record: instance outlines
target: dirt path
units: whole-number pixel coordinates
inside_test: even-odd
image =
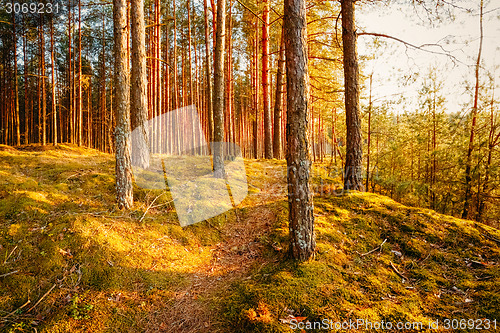
[[[267,208],[266,204],[276,200],[283,199],[283,191],[277,191],[277,188],[285,186],[276,179],[272,182],[268,182],[260,192],[251,194],[254,205],[249,207],[244,216],[239,212],[238,221],[226,224],[221,231],[223,240],[212,249],[212,259],[210,264],[199,268],[191,280],[189,286],[176,292],[174,303],[163,310],[159,313],[155,313],[147,325],[147,332],[199,333],[208,332],[212,333],[223,332],[217,325],[218,319],[203,299],[210,299],[230,287],[231,282],[238,278],[243,278],[248,274],[250,267],[266,263],[262,256],[262,246],[258,241],[260,236],[270,231],[272,223],[276,217],[274,213]]]

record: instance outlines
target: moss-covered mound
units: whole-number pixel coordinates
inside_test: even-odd
[[[313,332],[346,331],[380,331],[385,330],[428,331],[430,323],[432,331],[471,331],[478,329],[500,332],[500,231],[482,224],[442,215],[430,210],[406,207],[384,196],[368,193],[353,193],[341,196],[332,195],[332,192],[322,191],[324,195],[315,197],[315,219],[317,235],[317,254],[314,260],[306,263],[296,263],[286,259],[286,255],[275,254],[276,260],[254,270],[249,278],[234,284],[231,295],[224,298],[224,313],[227,322],[237,326],[236,332],[288,332],[305,330]],[[280,213],[270,240],[277,248],[286,247],[288,230],[287,215],[287,202],[276,203],[276,208]]]

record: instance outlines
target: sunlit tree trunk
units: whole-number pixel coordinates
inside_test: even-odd
[[[118,207],[128,209],[132,207],[133,203],[132,180],[132,175],[130,155],[131,146],[130,141],[130,81],[128,73],[128,63],[127,44],[128,40],[127,21],[127,4],[126,0],[113,0],[113,7],[114,35],[114,52],[115,64],[114,75],[116,84],[115,99],[116,124],[115,133],[116,157],[116,186]]]
[[[309,81],[307,58],[307,52],[306,11],[305,0],[285,0],[284,9],[285,43],[287,79],[287,141],[288,145],[287,158],[288,197],[289,207],[290,252],[293,258],[299,260],[306,260],[313,257],[315,248],[313,205],[312,194],[309,187],[309,181],[311,164],[307,132]]]
[[[225,178],[222,143],[224,140],[224,69],[225,35],[225,22],[226,4],[225,0],[217,0],[217,26],[214,57],[214,98],[213,104],[214,110],[214,143],[213,162],[214,176],[217,178]]]
[[[82,38],[81,23],[82,20],[81,15],[81,0],[79,0],[78,5],[78,14],[79,12],[78,27],[79,30],[78,35],[78,99],[77,103],[78,121],[78,133],[77,142],[78,146],[82,146],[83,124],[83,108],[82,85],[82,49],[81,36]]]
[[[20,137],[20,133],[19,100],[19,91],[18,76],[17,53],[17,41],[16,24],[15,15],[12,11],[13,32],[14,64],[14,106],[14,114],[13,121],[14,131],[15,135],[12,136],[16,139],[13,140],[15,145],[19,145],[21,142]]]
[[[51,105],[53,121],[53,144],[56,146],[58,143],[58,134],[57,136],[58,131],[57,120],[56,97],[56,84],[55,73],[56,69],[55,65],[54,48],[54,29],[53,18],[51,18],[50,35],[51,33],[51,65],[52,69],[51,73],[52,85],[52,101]]]
[[[211,69],[211,60],[209,44],[209,30],[208,11],[207,0],[204,0],[204,17],[205,39],[205,56],[206,58],[205,63],[206,85],[206,103],[207,107],[208,127],[208,142],[212,141],[213,135],[213,115],[212,92]]]
[[[371,133],[371,129],[372,107],[372,79],[373,73],[369,78],[369,96],[368,117],[368,124],[367,145],[367,161],[366,178],[366,182],[365,189],[368,193],[369,189],[370,171],[370,159]]]
[[[73,63],[72,56],[72,21],[71,0],[68,0],[68,9],[69,7],[68,14],[68,88],[67,86],[68,92],[68,115],[67,119],[68,127],[68,142],[73,143],[74,133],[74,126],[73,115],[74,111],[73,104],[73,82],[72,61]]]
[[[146,57],[145,34],[144,11],[144,2],[141,0],[131,0],[131,14],[132,54],[131,61],[132,65],[131,72],[131,118],[132,130],[139,128],[140,135],[134,136],[135,141],[133,143],[134,151],[132,155],[132,165],[147,169],[149,165],[149,151],[148,147],[149,137],[149,132],[147,124],[148,114],[147,105],[147,88]]]
[[[359,111],[359,73],[356,46],[355,7],[354,0],[341,0],[342,20],[342,33],[344,66],[345,98],[346,122],[347,133],[346,140],[346,156],[344,186],[344,190],[361,190],[363,186],[361,174],[362,158],[361,125],[361,121]]]
[[[284,28],[282,28],[282,32],[280,45],[276,78],[276,90],[275,97],[274,114],[273,153],[273,158],[281,159],[282,151],[281,147],[282,145],[281,136],[282,138],[281,125],[281,121],[283,92],[283,78],[285,70],[285,59],[284,36]]]
[[[263,0],[263,5],[264,5],[262,17],[262,78],[263,100],[264,126],[264,150],[265,158],[268,159],[273,158],[272,128],[272,123],[270,101],[269,67],[269,9],[270,11],[269,0]]]
[[[46,90],[46,81],[45,58],[45,38],[43,28],[44,24],[43,19],[43,15],[40,18],[40,45],[41,55],[40,59],[41,77],[41,121],[39,125],[41,132],[41,139],[42,145],[46,145],[47,141],[46,124],[47,119],[46,108],[46,101],[47,97]],[[39,106],[39,113],[40,111],[40,104]]]
[[[258,76],[258,61],[257,63],[258,55],[258,36],[257,23],[255,23],[255,34],[253,46],[253,62],[252,60],[253,68],[253,84],[252,88],[253,100],[253,104],[254,116],[252,129],[253,135],[253,156],[256,160],[259,158],[258,153],[258,124],[259,114],[258,110],[259,102]]]
[[[24,73],[24,115],[25,119],[24,126],[24,143],[29,145],[30,141],[30,137],[31,133],[30,128],[30,123],[32,120],[32,115],[28,113],[29,103],[28,84],[28,74],[27,67],[29,66],[24,66],[23,75]],[[27,64],[27,33],[26,29],[24,15],[23,18],[23,56],[24,64]]]

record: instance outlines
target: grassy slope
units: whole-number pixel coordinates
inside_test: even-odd
[[[213,261],[214,248],[228,240],[226,231],[257,206],[271,213],[272,230],[255,240],[263,247],[258,253],[260,259],[246,275],[233,281],[229,289],[212,290],[197,301],[214,310],[214,323],[206,332],[289,332],[289,328],[279,321],[293,316],[316,320],[327,318],[336,321],[360,318],[390,321],[426,321],[437,318],[479,318],[500,319],[500,231],[484,225],[439,214],[429,210],[405,207],[385,197],[372,194],[354,193],[347,196],[317,195],[315,200],[318,252],[315,261],[299,264],[286,260],[284,250],[287,243],[287,204],[285,199],[265,198],[258,190],[264,186],[284,190],[284,166],[282,162],[247,162],[251,193],[239,210],[239,218],[232,212],[186,228],[179,227],[168,194],[159,197],[145,219],[139,222],[146,208],[161,192],[135,189],[136,209],[126,213],[116,210],[114,204],[114,162],[110,155],[63,145],[57,149],[20,151],[0,146],[0,275],[14,273],[0,278],[0,331],[31,331],[34,326],[41,332],[141,332],[150,327],[156,315],[175,302],[177,292],[190,285],[199,272]],[[362,256],[384,242],[382,249]],[[153,323],[161,331],[163,322]],[[325,176],[326,182],[335,182]]]

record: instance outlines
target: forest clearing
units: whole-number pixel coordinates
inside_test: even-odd
[[[0,332],[171,332],[175,333],[252,332],[500,331],[500,129],[499,104],[500,8],[495,0],[332,0],[0,0]]]

